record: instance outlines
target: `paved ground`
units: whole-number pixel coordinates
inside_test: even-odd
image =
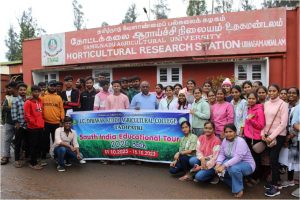
[[[26,166],[20,169],[15,168],[11,163],[1,167],[1,199],[32,198],[62,198],[66,199],[73,198],[79,199],[96,198],[140,198],[144,199],[149,198],[165,198],[198,199],[203,198],[208,199],[224,199],[233,198],[230,189],[222,183],[214,185],[204,183],[184,182],[179,181],[176,177],[168,175],[168,165],[162,164],[145,163],[139,167],[132,162],[123,167],[117,163],[110,165],[102,165],[97,161],[89,161],[84,165],[75,164],[64,172],[57,172],[53,160],[48,160],[48,165],[42,171],[36,171]],[[245,193],[244,198],[265,198],[264,194],[263,183],[252,188],[245,188]],[[297,186],[281,190],[281,195],[276,199],[293,198],[290,194]]]

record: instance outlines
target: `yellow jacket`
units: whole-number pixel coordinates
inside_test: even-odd
[[[45,122],[52,124],[58,124],[63,121],[65,115],[63,106],[63,102],[60,96],[55,93],[51,94],[51,93],[46,92],[44,96],[41,97],[43,105],[43,115]]]

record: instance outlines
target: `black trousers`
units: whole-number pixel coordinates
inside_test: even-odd
[[[37,158],[40,153],[41,149],[41,143],[42,139],[43,129],[27,129],[27,133],[29,140],[30,164],[34,166],[35,165],[37,164]]]
[[[251,175],[249,176],[252,178],[256,180],[262,177],[262,173],[261,160],[261,154],[257,154],[257,153],[253,151],[252,146],[252,139],[245,137],[246,142],[248,146],[251,151],[251,153],[255,162],[256,166],[254,173]],[[262,140],[253,140],[253,145],[254,145]]]
[[[21,148],[25,138],[26,130],[23,128],[21,127],[17,130],[16,128],[15,133],[15,141],[14,139],[15,147],[14,153],[15,155],[15,161],[19,161],[20,159],[21,152]]]
[[[41,153],[41,158],[44,159],[46,158],[46,154],[49,153],[50,147],[50,135],[51,133],[52,142],[54,142],[55,132],[56,129],[59,128],[59,124],[55,124],[45,123],[45,126],[44,131],[42,135],[42,142]]]
[[[272,179],[271,184],[277,186],[279,181],[280,181],[280,176],[279,169],[280,165],[278,161],[279,157],[279,155],[281,148],[282,148],[285,141],[285,136],[280,136],[280,135],[276,137],[277,143],[274,147],[270,148],[268,148],[270,157],[270,168],[271,166]]]

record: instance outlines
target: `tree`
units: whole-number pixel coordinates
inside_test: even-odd
[[[215,7],[215,11],[216,13],[220,13],[231,12],[232,10],[233,0],[216,0],[217,6]]]
[[[138,14],[136,8],[136,4],[132,4],[128,9],[125,15],[125,18],[122,20],[122,24],[127,23],[131,23],[136,22],[136,21]]]
[[[103,23],[102,21],[101,27],[109,26],[109,24],[108,23],[104,21]]]
[[[246,10],[251,10],[255,9],[254,5],[253,5],[251,0],[241,0],[240,2],[243,10],[248,11]]]
[[[167,0],[157,0],[157,4],[155,4],[151,10],[151,12],[155,15],[155,19],[167,19],[168,17],[168,13],[170,10],[170,9],[167,4],[166,1]]]
[[[15,32],[13,27],[11,25],[8,31],[8,38],[9,39],[5,40],[5,43],[8,48],[8,52],[6,54],[7,59],[10,61],[17,60],[21,60],[22,58],[22,44],[25,39],[38,37],[43,33],[45,33],[45,30],[39,27],[38,28],[37,22],[32,16],[32,10],[30,7],[27,11],[23,11],[21,17],[17,18],[18,23],[20,30],[19,35]]]
[[[10,27],[8,31],[8,39],[5,39],[5,43],[8,49],[8,51],[6,53],[6,57],[8,60],[9,61],[22,60],[22,54],[20,45],[19,41],[19,37],[17,33],[15,31],[13,26],[11,24]]]
[[[206,1],[204,0],[199,0],[197,1],[193,0],[189,0],[189,4],[187,8],[186,14],[189,16],[193,16],[198,15],[207,14],[207,12]]]
[[[299,6],[299,1],[297,0],[264,0],[264,3],[263,1],[262,6],[266,8],[283,7],[294,7]]]
[[[78,1],[77,0],[73,0],[72,4],[73,6],[74,19],[73,23],[76,29],[76,30],[80,30],[85,28],[84,21],[84,14],[82,10],[82,5],[78,3]]]

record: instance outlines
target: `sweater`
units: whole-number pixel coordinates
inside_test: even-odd
[[[215,163],[219,153],[220,147],[221,142],[219,138],[213,134],[209,136],[207,136],[204,134],[198,138],[196,149],[196,155],[199,160],[203,158],[203,157],[207,160],[207,164],[208,168],[209,169],[215,166]]]
[[[211,120],[215,125],[215,130],[216,134],[220,135],[223,131],[225,125],[234,122],[234,111],[233,107],[230,103],[226,102],[221,103],[223,104],[217,103],[216,103],[211,107],[212,109],[211,116]]]
[[[210,107],[208,103],[202,98],[197,102],[195,100],[194,102],[191,109],[195,111],[194,115],[192,115],[192,128],[204,128],[204,123],[208,121],[210,118],[211,113],[210,112]]]
[[[63,102],[60,96],[55,93],[50,93],[46,92],[46,94],[40,99],[42,99],[43,109],[42,108],[43,112],[44,119],[46,123],[54,124],[58,124],[63,121],[65,115],[64,111]]]
[[[43,105],[42,104],[42,100],[39,98],[36,100],[32,98],[27,100],[24,105],[24,117],[27,124],[27,128],[30,129],[40,129],[44,128],[44,122],[42,110]]]
[[[261,104],[256,104],[253,106],[248,108],[248,115],[253,114],[254,116],[254,117],[250,119],[246,118],[245,122],[244,131],[244,136],[247,138],[256,140],[260,140],[261,138],[261,130],[264,128],[265,124],[265,119],[263,105]]]
[[[285,136],[286,136],[287,132],[286,128],[288,123],[288,103],[285,102],[278,97],[275,99],[271,99],[264,104],[264,111],[266,123],[266,125],[262,131],[261,132],[261,136],[265,134],[268,134],[270,139],[275,139],[278,135]],[[278,110],[278,113],[275,119],[274,118],[277,112]],[[274,119],[273,125],[271,126],[273,119]]]
[[[221,145],[221,148],[216,162],[217,164],[221,164],[227,168],[239,163],[240,162],[244,162],[248,163],[251,167],[254,172],[256,166],[250,150],[247,144],[243,138],[237,136],[233,141],[229,141],[226,139],[224,139]]]

